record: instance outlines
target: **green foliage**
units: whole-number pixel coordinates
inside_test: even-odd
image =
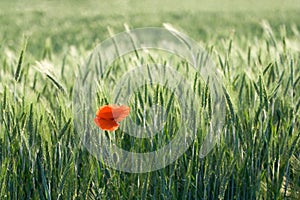
[[[207,10],[190,12],[173,9],[159,13],[147,12],[131,9],[124,14],[118,14],[118,6],[114,15],[107,11],[100,14],[94,10],[85,16],[77,15],[75,6],[55,18],[53,13],[38,5],[21,7],[15,12],[17,5],[2,1],[0,6],[14,5],[0,13],[1,34],[0,59],[0,199],[191,199],[297,199],[300,195],[300,66],[299,50],[300,46],[298,7],[273,13],[267,8],[244,12],[241,5],[238,12],[228,8],[229,12],[209,5]],[[72,106],[72,93],[75,74],[80,73],[80,67],[97,43],[110,35],[106,30],[108,25],[116,31],[123,31],[123,21],[135,27],[142,26],[159,26],[166,21],[193,37],[206,48],[225,77],[224,88],[226,103],[225,125],[219,142],[205,158],[200,159],[199,152],[204,133],[202,128],[198,130],[196,139],[186,153],[174,163],[161,170],[142,174],[130,174],[117,171],[106,166],[91,155],[83,146],[73,125]],[[136,94],[132,101],[137,107],[155,101],[165,102],[167,109],[176,109],[172,102],[176,102],[176,97],[154,88],[152,99],[145,96],[152,93],[149,88]],[[191,78],[194,90],[201,98],[203,108],[209,105],[209,93],[196,76]],[[174,119],[165,132],[172,131],[172,126],[179,126],[177,112],[169,119]],[[24,39],[23,34],[30,34],[26,49],[20,45]],[[118,74],[118,68],[114,68],[105,75]],[[130,140],[121,136],[117,138],[120,144]],[[109,101],[98,97],[100,103]],[[150,144],[143,140],[145,147]]]

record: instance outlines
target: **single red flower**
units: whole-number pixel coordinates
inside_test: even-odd
[[[100,107],[96,113],[96,118],[95,116],[94,121],[98,127],[99,127],[103,130],[111,131],[115,131],[119,126],[118,122],[122,121],[122,120],[128,116],[130,112],[130,108],[127,106],[123,105],[119,106],[115,105],[105,105],[101,107]]]

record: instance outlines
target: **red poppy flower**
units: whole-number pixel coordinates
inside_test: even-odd
[[[117,124],[129,115],[130,109],[128,106],[123,105],[119,106],[115,105],[105,105],[101,107],[100,107],[96,113],[96,118],[95,116],[94,121],[98,127],[99,127],[103,130],[111,131],[115,131],[117,128],[118,130],[119,124]]]

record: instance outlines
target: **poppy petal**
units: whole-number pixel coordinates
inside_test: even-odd
[[[94,120],[97,125],[98,126],[103,130],[112,131],[116,130],[119,126],[119,125],[116,121],[112,120],[108,120],[96,117]]]
[[[96,115],[97,117],[105,119],[113,119],[112,107],[110,105],[106,105],[101,107],[100,107],[97,112]]]
[[[116,107],[113,107],[112,111],[113,117],[116,122],[120,122],[121,121],[125,118],[127,117],[130,112],[130,108],[127,106],[120,106]]]

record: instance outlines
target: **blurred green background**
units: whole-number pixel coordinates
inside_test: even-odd
[[[260,24],[263,19],[268,20],[272,26],[276,29],[282,24],[286,24],[288,34],[290,31],[290,25],[295,25],[299,27],[300,23],[299,12],[300,14],[300,4],[298,0],[275,1],[269,0],[265,1],[211,0],[213,1],[193,0],[186,1],[174,0],[157,1],[147,0],[140,1],[134,0],[87,1],[75,0],[66,0],[62,1],[54,0],[43,1],[31,0],[16,1],[2,0],[0,3],[0,23],[1,27],[0,36],[0,44],[13,50],[20,49],[19,43],[22,41],[24,36],[29,38],[28,51],[37,56],[39,55],[39,50],[44,47],[46,39],[51,40],[52,47],[55,52],[59,52],[65,47],[72,45],[76,46],[81,45],[86,49],[91,49],[99,42],[109,36],[107,27],[111,27],[116,32],[125,30],[123,24],[127,23],[131,28],[153,26],[160,26],[166,22],[171,24],[190,36],[199,41],[206,41],[230,35],[234,31],[238,35],[245,37],[251,36],[252,38],[262,34],[262,30]]]

